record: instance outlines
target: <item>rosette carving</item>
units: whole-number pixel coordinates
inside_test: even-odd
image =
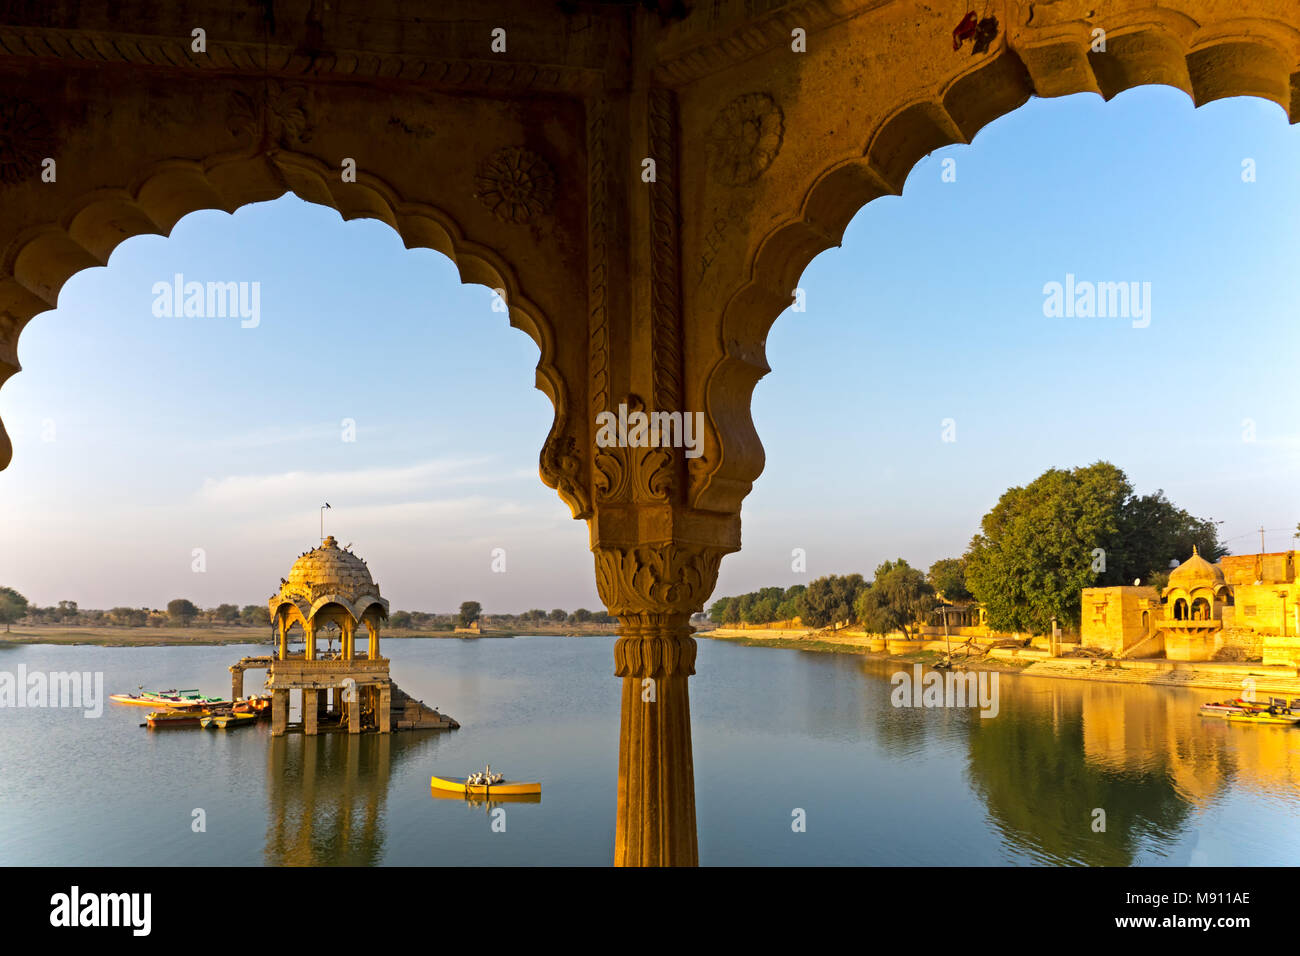
[[[707,145],[710,168],[714,177],[722,184],[735,186],[748,184],[759,178],[773,162],[781,147],[784,133],[784,122],[782,110],[770,94],[753,92],[735,98],[718,113],[710,129]]]
[[[554,198],[555,178],[551,167],[540,155],[521,147],[507,147],[499,150],[481,164],[475,179],[475,195],[503,222],[518,224],[525,223],[549,211]]]

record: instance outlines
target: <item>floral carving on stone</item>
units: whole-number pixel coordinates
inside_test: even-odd
[[[480,165],[475,178],[475,195],[501,220],[508,223],[521,224],[549,211],[553,201],[555,189],[555,177],[550,165],[540,155],[522,147],[507,147],[497,151]]]
[[[34,104],[25,100],[0,101],[0,183],[14,184],[39,173],[41,161],[53,151],[54,138],[52,126],[42,111]]]
[[[765,93],[748,93],[735,98],[719,112],[710,129],[707,144],[710,168],[716,180],[725,185],[744,185],[757,180],[775,159],[782,145],[784,129],[783,113],[773,97]]]
[[[256,141],[260,138],[266,146],[290,147],[294,143],[309,143],[314,131],[309,118],[310,96],[306,88],[301,86],[287,86],[272,80],[265,89],[265,134],[262,133],[263,113],[261,104],[248,94],[238,91],[233,94],[227,119],[227,126],[235,136],[245,136]]]

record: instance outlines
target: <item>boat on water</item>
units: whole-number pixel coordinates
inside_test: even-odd
[[[1277,713],[1271,711],[1244,711],[1240,713],[1228,715],[1227,719],[1232,722],[1260,725],[1292,726],[1300,723],[1300,714],[1288,710]]]
[[[146,718],[147,725],[152,729],[157,729],[177,727],[200,727],[203,716],[208,716],[208,711],[186,710],[167,710],[150,712]]]
[[[148,691],[141,689],[139,694],[117,694],[109,696],[111,701],[131,705],[174,709],[179,708],[208,707],[230,705],[232,701],[202,695],[197,689],[181,690]]]
[[[1227,701],[1206,703],[1199,708],[1199,712],[1204,716],[1225,718],[1232,715],[1247,712],[1264,711],[1268,709],[1271,704],[1261,701],[1252,701],[1238,698]]]
[[[1286,726],[1300,723],[1300,698],[1288,701],[1283,698],[1270,698],[1268,702],[1250,701],[1238,698],[1230,701],[1210,703],[1201,706],[1200,712],[1202,716],[1223,718],[1233,722],[1260,725]]]
[[[491,773],[490,764],[487,769],[469,774],[462,780],[431,776],[431,788],[436,791],[469,795],[514,796],[541,794],[541,782],[527,782],[507,780],[500,774]]]
[[[200,725],[205,729],[213,729],[226,730],[251,725],[257,721],[259,715],[252,713],[241,713],[232,712],[219,714],[208,714],[200,718]]]

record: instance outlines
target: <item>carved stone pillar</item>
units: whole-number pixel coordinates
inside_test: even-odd
[[[688,679],[693,675],[696,649],[689,618],[713,590],[723,549],[669,543],[623,548],[596,548],[597,583],[603,601],[621,623],[615,649],[615,672],[622,680],[615,864],[621,866],[697,865],[698,861]]]

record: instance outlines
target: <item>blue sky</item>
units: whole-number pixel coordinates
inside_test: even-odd
[[[1300,377],[1296,376],[1300,290],[1300,135],[1274,103],[1235,98],[1195,110],[1182,92],[1148,86],[1106,102],[1092,95],[1035,101],[984,129],[971,145],[941,149],[914,168],[903,193],[861,209],[839,248],[819,256],[801,278],[808,310],[783,314],[767,339],[772,374],[757,386],[753,408],[768,467],[744,505],[744,551],[724,559],[717,595],[857,570],[900,555],[920,566],[960,553],[1002,491],[1044,471],[1107,459],[1124,469],[1141,493],[1158,489],[1195,514],[1223,521],[1222,534],[1239,553],[1258,548],[1256,528],[1293,529],[1300,516]],[[386,224],[341,221],[336,212],[287,196],[273,203],[186,216],[169,237],[138,237],[118,247],[107,268],[80,273],[66,284],[57,310],[34,319],[19,343],[23,371],[0,389],[0,412],[15,442],[15,461],[0,477],[0,580],[42,605],[68,598],[88,607],[160,605],[181,595],[204,605],[264,601],[299,553],[317,542],[320,503],[331,501],[325,528],[366,558],[394,608],[445,610],[474,598],[490,610],[598,606],[586,528],[537,477],[537,455],[551,422],[550,402],[532,387],[537,348],[492,308],[488,289],[460,285],[452,263],[430,250],[406,250]],[[237,319],[155,318],[152,287],[178,273],[193,281],[260,281],[261,325],[244,330]],[[1079,280],[1151,282],[1151,325],[1135,329],[1127,318],[1045,318],[1043,286],[1070,273]],[[1270,550],[1293,546],[1289,530],[1270,530]],[[791,571],[791,549],[806,549],[807,573]],[[491,571],[492,548],[506,549],[506,574]],[[356,441],[342,441],[345,418],[355,421]],[[942,441],[943,420],[953,419],[956,441]],[[204,549],[206,571],[194,572],[194,548]],[[1245,159],[1254,161],[1255,182],[1242,182]],[[950,157],[957,181],[941,176]]]

